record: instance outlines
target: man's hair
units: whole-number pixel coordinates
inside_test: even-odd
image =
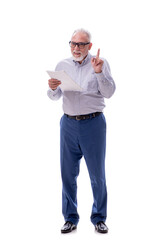
[[[72,37],[78,33],[80,32],[86,34],[87,37],[89,42],[91,41],[91,36],[90,32],[82,28],[80,29],[78,29],[73,32]]]

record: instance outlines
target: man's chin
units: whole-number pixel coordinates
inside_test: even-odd
[[[77,57],[76,58],[73,54],[73,57],[74,61],[78,61],[78,62],[83,60],[85,58],[83,56]]]

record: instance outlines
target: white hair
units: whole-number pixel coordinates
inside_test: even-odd
[[[80,29],[78,29],[73,32],[72,37],[76,35],[76,34],[80,32],[86,34],[87,37],[89,42],[91,41],[91,36],[90,32],[82,28]]]

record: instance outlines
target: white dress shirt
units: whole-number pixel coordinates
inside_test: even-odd
[[[62,95],[63,99],[63,109],[64,113],[72,116],[77,115],[83,115],[95,112],[102,112],[105,106],[104,98],[110,98],[113,94],[115,90],[115,84],[113,79],[111,75],[110,68],[108,63],[105,59],[101,59],[104,61],[103,68],[101,73],[95,73],[93,68],[91,64],[91,59],[92,57],[89,52],[87,56],[81,64],[78,62],[74,61],[72,57],[64,60],[58,63],[55,70],[56,71],[64,70],[71,78],[83,88],[83,92],[73,91],[64,91],[63,93],[59,86],[56,90],[49,89],[47,93],[48,97],[53,100],[58,100]]]

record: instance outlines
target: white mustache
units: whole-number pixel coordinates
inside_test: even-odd
[[[79,51],[74,50],[73,53],[80,53],[81,55],[81,52]]]

